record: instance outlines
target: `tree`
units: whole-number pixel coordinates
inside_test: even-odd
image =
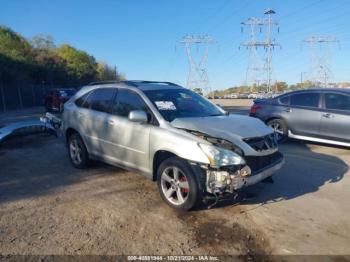
[[[97,63],[97,80],[101,81],[110,80],[119,80],[118,77],[116,69],[116,67],[109,66],[106,62],[102,61],[101,61]]]
[[[23,62],[31,62],[32,58],[32,48],[29,42],[24,38],[9,28],[1,26],[0,27],[0,54],[1,54],[8,57],[13,60]]]
[[[125,78],[117,70],[115,66],[111,66],[104,62],[97,63],[94,57],[83,51],[66,44],[61,45],[57,48],[52,37],[48,35],[36,35],[30,41],[20,35],[7,27],[0,26],[0,80],[5,83],[10,82],[17,82],[19,81],[31,83],[49,83],[53,85],[74,86],[85,84],[92,81],[101,80],[119,80]]]
[[[54,43],[54,40],[52,36],[48,35],[43,35],[40,34],[36,35],[32,38],[31,43],[34,49],[41,50],[49,51],[53,51],[56,47]]]
[[[29,42],[24,38],[9,28],[0,26],[0,79],[4,82],[11,82],[15,80],[24,80],[30,77],[32,67],[33,57],[33,51]]]
[[[97,74],[96,67],[97,69],[97,64],[94,57],[90,55],[83,51],[77,49],[67,44],[64,44],[59,47],[56,50],[57,55],[63,59],[67,73],[70,77],[80,84],[84,84],[95,79]]]

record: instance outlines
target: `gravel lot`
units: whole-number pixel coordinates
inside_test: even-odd
[[[211,254],[215,255],[230,254],[311,254],[350,255],[350,206],[347,201],[350,197],[350,180],[349,176],[350,150],[342,148],[292,141],[279,146],[286,157],[286,165],[275,175],[273,184],[259,184],[246,190],[241,201],[228,201],[208,210],[203,208],[187,213],[174,211],[161,201],[156,184],[139,175],[100,163],[95,163],[87,170],[78,170],[71,167],[62,138],[42,135],[22,138],[7,142],[0,147],[0,254],[138,254],[142,255],[167,254]],[[247,105],[237,105],[243,110],[247,110]]]

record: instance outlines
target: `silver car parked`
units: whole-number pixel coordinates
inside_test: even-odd
[[[311,88],[313,89],[300,90],[286,93],[274,98],[254,100],[254,104],[251,108],[250,116],[256,117],[262,120],[269,126],[275,130],[278,140],[282,142],[289,137],[290,138],[350,147],[350,89],[330,88]]]
[[[63,128],[65,133],[70,159],[75,167],[82,168],[87,166],[89,159],[96,159],[128,169],[137,171],[157,182],[161,197],[172,207],[185,210],[191,209],[207,196],[216,199],[235,193],[242,188],[259,182],[269,177],[283,165],[283,156],[278,151],[275,133],[260,120],[246,116],[230,115],[198,94],[175,84],[166,82],[135,81],[96,83],[84,87],[65,104],[63,116]]]

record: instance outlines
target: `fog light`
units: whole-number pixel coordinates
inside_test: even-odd
[[[250,167],[246,165],[246,166],[241,169],[240,172],[241,176],[245,177],[251,175],[251,171]]]

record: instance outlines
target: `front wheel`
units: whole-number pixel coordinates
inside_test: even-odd
[[[176,157],[165,160],[158,169],[157,174],[157,182],[159,191],[162,198],[167,204],[174,208],[183,210],[187,211],[195,207],[199,202],[201,198],[200,190],[198,184],[196,177],[188,163],[185,161]]]
[[[270,127],[275,131],[277,138],[278,143],[282,143],[283,142],[287,139],[288,135],[288,128],[285,122],[281,119],[273,119],[269,121],[268,120],[267,125]]]

